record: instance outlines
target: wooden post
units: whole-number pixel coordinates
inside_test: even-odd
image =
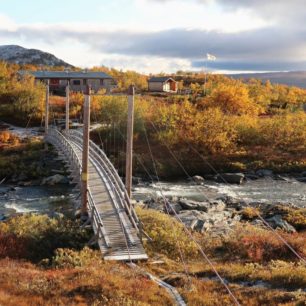
[[[135,89],[133,85],[131,85],[128,90],[128,103],[127,134],[127,140],[126,161],[126,170],[125,177],[126,175],[125,183],[126,189],[129,196],[131,199],[132,179],[132,171],[133,149],[133,136],[134,114],[134,101]]]
[[[45,135],[49,134],[48,133],[49,125],[49,78],[46,82],[46,89],[45,106]]]
[[[69,98],[70,92],[70,82],[71,81],[67,80],[66,93],[66,109],[65,126],[65,131],[68,132],[69,130],[69,110],[70,96]]]
[[[46,88],[45,105],[45,136],[47,136],[49,127],[49,78],[46,82]],[[46,152],[48,149],[48,144],[49,143],[45,142],[45,147],[44,145]]]
[[[81,187],[81,192],[82,196],[81,201],[82,207],[81,212],[82,210],[82,217],[86,217],[88,213],[87,211],[88,207],[88,182],[89,176],[88,172],[89,152],[89,137],[90,115],[90,89],[88,85],[87,85],[84,93],[85,97],[84,106],[83,131],[83,143],[82,160],[82,164]]]

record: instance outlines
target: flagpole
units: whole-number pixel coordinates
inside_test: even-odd
[[[204,63],[205,76],[204,77],[204,98],[206,95],[206,89],[207,75],[208,63],[207,63],[208,61],[207,56]]]

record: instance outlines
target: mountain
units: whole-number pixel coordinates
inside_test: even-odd
[[[22,64],[28,64],[48,66],[57,66],[74,67],[69,64],[49,53],[34,49],[27,49],[17,45],[4,45],[0,47],[0,60],[4,60],[11,63]]]
[[[232,77],[236,79],[249,79],[253,78],[258,79],[265,81],[270,80],[272,84],[273,83],[283,84],[291,86],[295,86],[303,88],[306,88],[306,71],[293,71],[289,72],[279,72],[261,73],[239,74],[229,75]]]

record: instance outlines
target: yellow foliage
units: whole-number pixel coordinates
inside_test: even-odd
[[[137,209],[137,213],[144,225],[144,229],[148,234],[153,241],[149,242],[150,241],[146,242],[145,246],[149,253],[160,253],[164,254],[170,258],[177,260],[180,260],[180,250],[183,254],[184,258],[193,258],[197,257],[198,253],[198,249],[195,243],[189,239],[184,230],[182,224],[177,221],[174,217],[170,217],[163,213],[157,211],[151,210],[145,210],[138,207]]]
[[[248,114],[256,115],[262,110],[259,106],[254,103],[249,94],[249,90],[247,86],[242,83],[237,81],[235,84],[219,84],[214,88],[209,96],[208,95],[207,101],[204,101],[204,106],[209,107],[216,107],[221,109],[224,113],[229,114],[233,114],[237,115]]]

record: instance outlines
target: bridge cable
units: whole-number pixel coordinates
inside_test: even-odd
[[[181,219],[175,210],[170,204],[169,206],[173,212],[178,221],[182,224],[184,229],[186,233],[190,238],[196,245],[200,252],[211,268],[214,272],[221,283],[225,288],[235,303],[236,305],[240,305],[240,304],[235,296],[229,287],[219,273],[212,262],[206,254],[203,249],[199,243],[194,237],[191,232],[186,226]],[[151,154],[152,161],[154,161],[154,156],[153,158],[152,150],[150,150]],[[156,171],[156,175],[158,178],[158,174]],[[154,165],[155,169],[157,168]]]
[[[190,276],[188,271],[187,266],[184,259],[183,253],[179,244],[179,239],[175,239],[175,242],[179,250],[180,257],[186,274],[190,285],[191,285],[191,281]],[[168,205],[167,200],[163,193],[162,189],[159,187],[164,203],[165,210],[166,212],[173,221],[173,230],[175,227],[175,222],[173,218],[171,216]],[[140,157],[138,157],[138,154],[134,154],[140,164],[144,169],[148,176],[154,184],[154,180],[152,176],[148,170],[145,166]],[[126,139],[123,134],[119,131],[120,134],[123,140],[126,142]],[[157,179],[160,184],[158,176]],[[177,235],[176,233],[176,238],[178,238]]]
[[[282,241],[291,251],[295,255],[305,264],[306,264],[306,260],[299,254],[298,253],[284,238],[274,229],[272,227],[261,215],[257,213],[257,214],[259,218],[264,224],[267,227],[278,237],[278,239]],[[166,146],[170,153],[173,157],[178,163],[182,168],[189,178],[195,182],[194,180],[189,174],[186,170],[181,163],[174,154],[173,152],[167,144],[163,141],[161,142]],[[151,124],[157,133],[158,133],[158,131],[156,127],[152,121],[150,121]],[[248,207],[252,207],[247,203]],[[198,190],[200,191],[199,187]],[[207,198],[205,195],[204,196]]]
[[[146,141],[149,151],[153,166],[153,167],[157,180],[161,195],[162,195],[164,201],[164,205],[167,213],[170,218],[174,220],[171,216],[168,205],[169,206],[170,206],[164,194],[160,184],[160,180],[158,174],[156,164],[153,155],[151,147],[147,133],[146,126],[145,128],[145,124],[143,121],[143,127],[145,135]],[[180,256],[182,261],[186,276],[187,276],[189,283],[190,288],[192,284],[192,283],[188,269],[186,262],[184,260],[183,253],[179,245],[178,239],[176,242],[179,250]],[[151,176],[152,181],[153,183],[153,179]],[[173,224],[175,225],[174,221]]]
[[[305,264],[306,264],[306,260],[291,246],[289,242],[288,242],[280,235],[278,231],[273,228],[262,216],[260,213],[255,210],[255,212],[257,216],[271,232],[275,234],[276,237],[284,243],[293,254]],[[202,155],[199,151],[185,141],[194,152],[212,169],[229,187],[230,185],[227,181],[222,174],[218,173],[218,172]],[[245,202],[248,207],[252,208],[252,207],[249,203]],[[236,195],[235,191],[234,192]]]

